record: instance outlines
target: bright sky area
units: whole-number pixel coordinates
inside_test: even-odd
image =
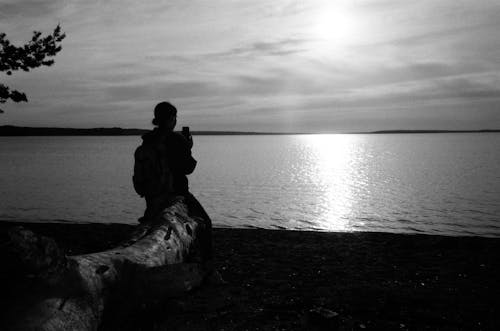
[[[0,124],[30,126],[150,128],[154,104],[168,99],[179,108],[179,126],[188,125],[194,130],[269,131],[290,132],[339,132],[393,129],[471,129],[500,128],[500,2],[484,0],[425,0],[413,1],[391,0],[309,0],[305,1],[219,0],[132,1],[128,0],[0,0],[0,31],[18,45],[29,40],[34,29],[48,34],[59,22],[67,36],[54,66],[36,69],[28,73],[16,72],[10,77],[2,74],[1,81],[28,94],[29,103],[4,103]]]

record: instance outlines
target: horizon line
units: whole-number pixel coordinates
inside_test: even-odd
[[[2,125],[0,128],[0,136],[30,136],[43,135],[52,136],[91,135],[139,135],[152,130],[150,129],[111,127],[74,128],[68,127],[35,127],[8,125]],[[324,134],[388,134],[421,133],[477,133],[500,132],[500,129],[455,130],[443,129],[396,129],[393,130],[357,131],[347,131],[343,132],[335,131],[302,132],[264,131],[243,131],[221,130],[195,130],[190,133],[193,135],[301,135]]]

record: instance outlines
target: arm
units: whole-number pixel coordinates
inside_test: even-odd
[[[180,134],[177,137],[178,141],[176,145],[178,146],[178,169],[180,173],[187,174],[191,174],[194,170],[196,166],[197,162],[192,156],[191,150],[193,142],[191,137],[187,138]]]

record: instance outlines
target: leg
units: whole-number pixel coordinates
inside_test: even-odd
[[[208,259],[206,260],[211,260],[213,256],[212,237],[212,222],[209,216],[206,212],[203,207],[200,203],[190,192],[184,194],[185,200],[188,207],[188,215],[202,218],[208,223],[206,228],[209,233],[202,237],[207,239],[200,242],[202,247],[201,246],[202,254]]]

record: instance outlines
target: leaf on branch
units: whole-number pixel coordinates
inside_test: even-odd
[[[44,37],[40,31],[34,31],[31,40],[25,44],[19,47],[12,44],[6,37],[6,33],[0,33],[0,72],[4,72],[8,75],[12,75],[13,71],[21,70],[26,71],[42,66],[50,66],[54,64],[53,57],[62,50],[61,43],[66,36],[61,30],[59,23],[52,33]],[[4,103],[9,99],[15,102],[27,102],[27,98],[25,93],[15,90],[11,90],[6,86],[0,83],[0,103]]]
[[[0,103],[5,103],[6,101],[10,99],[14,102],[28,102],[27,97],[25,93],[15,90],[11,90],[6,86],[2,84],[0,84]]]
[[[21,69],[27,71],[38,67],[52,64],[54,61],[48,58],[53,57],[62,49],[60,43],[66,36],[63,32],[62,34],[60,25],[57,26],[52,33],[44,37],[40,31],[34,31],[31,40],[27,43],[19,47],[11,44],[4,33],[0,33],[0,71],[11,72]]]

